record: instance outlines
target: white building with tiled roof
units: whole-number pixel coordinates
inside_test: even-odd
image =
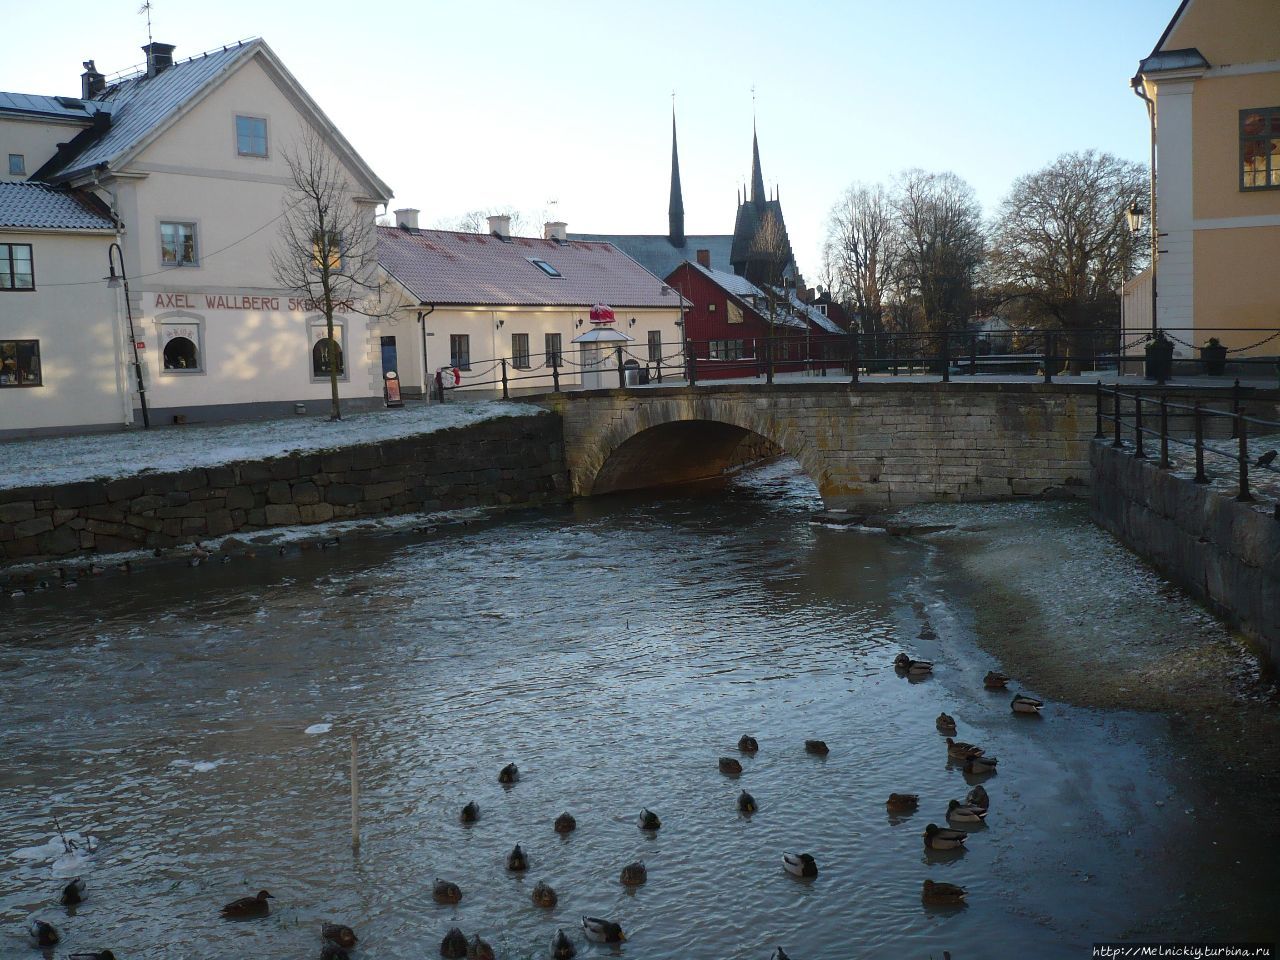
[[[0,154],[8,155],[1,186],[45,184],[93,195],[113,218],[131,295],[127,311],[122,289],[106,289],[109,268],[105,249],[90,263],[63,263],[61,249],[46,241],[32,245],[36,298],[0,288],[0,341],[19,335],[37,339],[44,375],[31,400],[12,404],[0,382],[0,438],[38,429],[104,427],[103,410],[117,426],[136,422],[139,403],[131,349],[137,343],[152,423],[278,415],[305,404],[312,413],[328,412],[329,362],[340,365],[340,394],[348,408],[381,402],[384,344],[375,322],[352,310],[339,315],[332,350],[315,303],[279,286],[272,265],[290,181],[286,158],[314,130],[350,185],[353,205],[370,226],[391,194],[262,40],[251,40],[181,61],[168,44],[148,44],[146,69],[110,82],[87,60],[79,98],[0,93]],[[23,312],[22,303],[53,302],[55,276],[67,311],[94,341],[92,363],[71,352],[47,321]],[[108,405],[87,400],[87,385],[119,385],[120,398]],[[128,340],[129,313],[137,336]]]

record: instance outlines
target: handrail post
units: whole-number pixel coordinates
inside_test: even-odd
[[[774,361],[773,357],[774,351],[774,337],[768,337],[765,339],[766,347],[766,383],[770,385],[774,384]]]
[[[977,372],[977,336],[974,334],[970,336],[970,348],[969,352],[970,372],[970,376],[976,376]]]
[[[1045,345],[1045,353],[1043,359],[1043,381],[1047,384],[1053,382],[1053,374],[1051,364],[1054,352],[1054,334],[1051,332],[1046,332]]]
[[[1133,455],[1137,459],[1145,459],[1146,456],[1143,444],[1143,434],[1144,432],[1142,410],[1142,397],[1140,391],[1135,390],[1135,450]]]
[[[1114,414],[1113,418],[1114,436],[1112,446],[1118,449],[1122,447],[1121,406],[1121,393],[1117,384],[1113,394],[1114,400]]]
[[[1237,413],[1236,418],[1238,441],[1239,478],[1239,492],[1235,500],[1243,502],[1249,502],[1254,500],[1249,490],[1249,463],[1247,443],[1247,422],[1242,414]]]
[[[1160,410],[1161,448],[1160,467],[1168,470],[1171,466],[1169,455],[1168,412],[1167,396],[1162,395],[1159,402]]]
[[[946,383],[950,382],[950,365],[949,332],[943,329],[941,336],[942,337],[941,346],[942,382]]]
[[[625,388],[625,375],[623,359],[623,351],[621,346],[615,347],[617,372],[618,374],[618,385],[620,389]]]
[[[501,358],[501,373],[502,397],[504,400],[509,399],[508,374],[506,358]]]
[[[687,371],[687,377],[690,387],[696,386],[696,358],[693,347],[693,342],[689,339],[685,339],[685,352]]]
[[[561,392],[559,374],[559,355],[553,354],[546,358],[552,361],[553,392],[557,393]]]
[[[860,333],[855,329],[851,329],[850,342],[850,372],[851,374],[850,383],[855,384],[859,382],[860,376]]]
[[[1195,449],[1196,467],[1194,482],[1198,484],[1207,484],[1209,480],[1204,470],[1204,452],[1203,419],[1201,401],[1196,400],[1194,404]]]
[[[1236,439],[1238,435],[1238,417],[1240,413],[1240,396],[1241,390],[1239,378],[1233,382],[1232,393],[1232,431],[1231,438]]]
[[[1103,428],[1103,416],[1102,412],[1103,400],[1103,394],[1102,381],[1099,379],[1096,384],[1095,399],[1096,426],[1094,439],[1101,439],[1104,437]]]

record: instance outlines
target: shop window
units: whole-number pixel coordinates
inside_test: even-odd
[[[1240,128],[1241,190],[1280,189],[1280,107],[1244,110],[1240,112]]]
[[[0,247],[0,290],[34,290],[33,254],[31,244],[14,244],[2,243]]]
[[[512,333],[511,338],[511,358],[513,367],[517,369],[530,369],[529,337],[528,333]]]
[[[236,116],[235,121],[237,145],[237,153],[242,156],[257,157],[264,158],[268,156],[267,143],[267,121],[262,118],[246,116]]]
[[[197,266],[196,229],[195,223],[177,222],[161,222],[161,263],[165,266]]]
[[[662,340],[661,331],[652,330],[647,333],[648,357],[649,362],[656,362],[660,363],[662,360]]]
[[[9,387],[33,387],[42,386],[39,346],[39,340],[0,340],[0,388]]]
[[[471,370],[471,358],[469,340],[469,335],[455,335],[450,335],[450,365],[460,370]]]
[[[312,376],[314,380],[329,379],[334,372],[339,378],[346,379],[344,346],[345,338],[343,326],[336,322],[333,327],[333,339],[328,338],[326,324],[323,321],[311,324],[311,350]]]
[[[559,333],[547,333],[545,336],[545,365],[548,367],[560,367],[563,365],[562,354],[562,335]]]
[[[201,330],[198,322],[185,321],[181,322],[162,322],[160,328],[163,368],[166,372],[198,372],[202,370],[201,357]]]

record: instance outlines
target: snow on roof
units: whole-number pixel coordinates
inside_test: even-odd
[[[802,314],[821,329],[829,333],[841,334],[846,332],[819,309],[800,300],[793,290],[788,297],[789,302],[794,309]]]
[[[114,231],[115,225],[104,205],[94,197],[80,192],[51,187],[45,184],[28,182],[0,182],[0,228]]]

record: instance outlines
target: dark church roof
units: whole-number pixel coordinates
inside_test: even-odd
[[[753,158],[750,194],[738,207],[730,259],[735,273],[747,277],[756,283],[779,283],[784,276],[795,277],[797,272],[779,200],[776,195],[772,200],[766,197],[760,161],[758,139],[753,131]]]

